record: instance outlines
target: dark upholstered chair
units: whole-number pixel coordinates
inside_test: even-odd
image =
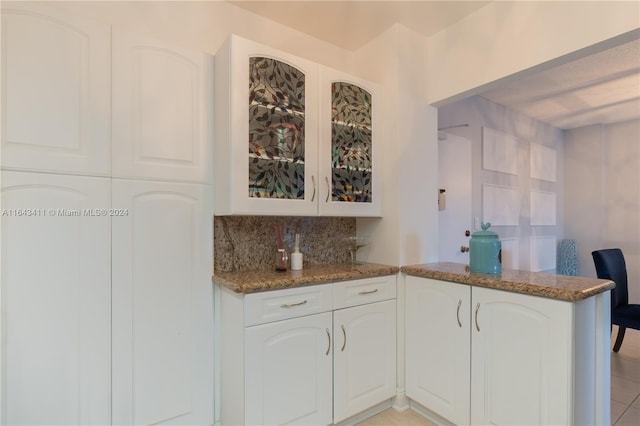
[[[592,253],[598,278],[612,280],[617,286],[611,291],[611,322],[619,327],[618,334],[613,349],[614,352],[618,352],[620,348],[625,334],[626,328],[630,328],[640,330],[640,304],[628,304],[628,290],[626,264],[622,251],[618,248],[593,251]]]

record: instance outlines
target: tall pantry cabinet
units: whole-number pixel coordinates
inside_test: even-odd
[[[2,347],[0,353],[2,363],[0,421],[5,424],[213,424],[213,299],[211,282],[212,242],[211,132],[209,126],[211,111],[212,56],[192,52],[42,6],[4,4],[2,11],[2,145],[1,157],[2,223],[0,230],[2,271],[0,285]]]

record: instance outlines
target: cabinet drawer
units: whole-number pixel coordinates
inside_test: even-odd
[[[297,288],[269,291],[250,294],[245,297],[245,326],[249,326],[328,311],[332,309],[332,284],[323,284]]]
[[[396,298],[396,275],[389,275],[385,276],[340,282],[333,284],[333,309],[339,309],[369,303]]]

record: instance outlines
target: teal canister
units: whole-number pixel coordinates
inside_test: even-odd
[[[501,255],[501,242],[498,237],[497,233],[487,230],[492,225],[489,223],[481,223],[482,230],[473,233],[469,243],[470,267],[471,272],[496,274],[502,272]]]

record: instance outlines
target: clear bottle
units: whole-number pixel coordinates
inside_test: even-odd
[[[274,263],[274,267],[275,271],[280,272],[286,272],[287,270],[288,255],[285,249],[283,247],[282,249],[278,249],[276,253],[275,254]]]

